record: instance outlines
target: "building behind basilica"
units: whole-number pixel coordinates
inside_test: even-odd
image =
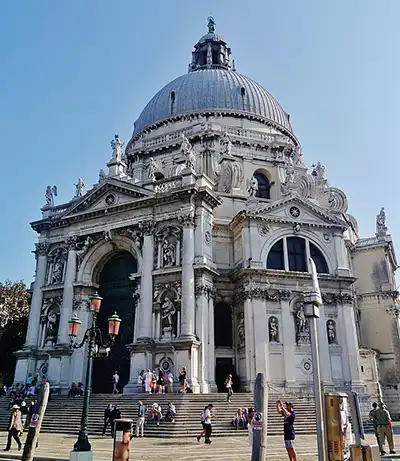
[[[143,369],[160,367],[175,374],[185,365],[193,392],[207,393],[221,390],[226,374],[233,373],[237,389],[251,391],[257,372],[265,373],[272,391],[300,396],[312,392],[312,366],[308,324],[304,316],[302,294],[311,284],[309,257],[315,260],[324,301],[319,322],[319,341],[323,383],[326,389],[355,389],[366,397],[384,397],[389,404],[397,401],[399,337],[396,282],[394,276],[397,265],[392,239],[387,232],[384,210],[377,217],[376,237],[360,238],[356,219],[349,214],[345,192],[328,184],[325,167],[318,162],[307,170],[299,141],[293,131],[289,115],[261,85],[237,72],[224,38],[215,33],[215,22],[210,18],[207,33],[195,44],[189,71],[166,85],[150,101],[135,122],[133,134],[126,147],[117,134],[111,142],[112,154],[107,173],[101,170],[98,183],[86,192],[83,180],[77,181],[75,198],[67,204],[54,205],[55,187],[48,187],[41,219],[30,224],[39,235],[35,250],[37,265],[25,348],[17,353],[16,383],[25,380],[28,373],[47,374],[50,382],[64,390],[73,382],[84,381],[86,367],[85,350],[70,350],[67,321],[76,313],[82,322],[81,335],[89,324],[88,297],[97,291],[104,298],[99,320],[105,329],[108,317],[116,311],[122,320],[121,333],[108,358],[95,359],[93,392],[110,392],[112,372],[119,370],[125,393],[136,392],[137,374]]]

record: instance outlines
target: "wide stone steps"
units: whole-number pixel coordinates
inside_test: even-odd
[[[247,431],[242,429],[236,430],[230,423],[237,408],[250,407],[254,402],[252,394],[237,393],[232,396],[232,403],[226,402],[226,396],[222,394],[188,394],[160,395],[156,394],[124,395],[97,394],[91,396],[89,415],[89,432],[94,435],[100,435],[102,431],[104,407],[110,403],[119,406],[122,416],[136,420],[138,399],[142,400],[147,408],[155,402],[161,405],[164,415],[166,414],[167,404],[171,399],[174,403],[178,414],[175,423],[162,421],[158,427],[151,422],[146,423],[145,434],[149,437],[195,437],[201,430],[200,418],[205,404],[214,403],[214,412],[216,417],[213,423],[214,436],[247,435]],[[53,396],[48,405],[42,428],[43,432],[75,434],[79,431],[83,398],[69,398],[65,396]],[[296,412],[296,433],[301,434],[315,433],[315,414],[313,408],[313,402],[307,399],[296,399],[292,399]],[[275,412],[275,398],[270,398],[268,409],[268,434],[273,435],[282,435],[282,417]],[[8,420],[8,414],[0,403],[0,429],[4,430]]]

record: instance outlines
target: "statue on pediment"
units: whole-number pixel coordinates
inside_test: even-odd
[[[113,152],[112,153],[112,158],[118,162],[122,161],[123,152],[123,148],[124,144],[120,139],[118,134],[115,134],[113,140],[111,140],[110,144],[112,148]]]
[[[99,174],[98,183],[99,183],[103,182],[106,178],[106,175],[103,169],[100,169]]]
[[[82,178],[78,178],[78,183],[73,185],[76,187],[75,198],[79,198],[83,196],[84,194],[84,190],[86,186]]]
[[[325,178],[325,166],[324,166],[319,162],[316,163],[318,164],[312,166],[313,169],[311,175],[315,177],[318,180],[324,180]]]
[[[54,205],[54,196],[56,196],[58,195],[57,186],[54,185],[52,188],[49,184],[49,186],[47,186],[45,194],[46,204],[45,206],[48,207],[53,207]]]

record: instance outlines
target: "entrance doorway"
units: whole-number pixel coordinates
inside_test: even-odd
[[[129,275],[137,271],[137,262],[131,254],[125,251],[121,251],[113,256],[105,265],[100,275],[99,287],[99,294],[103,299],[98,319],[104,341],[108,336],[108,318],[116,312],[122,321],[119,334],[110,352],[108,357],[99,357],[94,360],[92,393],[112,393],[112,377],[115,371],[118,371],[120,378],[118,391],[122,392],[123,388],[129,381],[130,367],[130,353],[126,345],[132,343],[134,327],[136,305],[132,295],[135,287],[135,282],[129,280]]]
[[[233,378],[233,390],[236,391],[238,390],[238,378],[236,374],[236,370],[233,364],[233,358],[228,358],[216,357],[216,363],[215,378],[218,392],[226,392],[225,383],[224,385],[226,379],[229,374],[231,374]]]

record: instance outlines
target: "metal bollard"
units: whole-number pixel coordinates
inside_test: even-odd
[[[118,419],[114,421],[114,442],[113,457],[113,461],[128,461],[129,459],[130,446],[131,434],[133,424],[133,420],[129,419]]]

